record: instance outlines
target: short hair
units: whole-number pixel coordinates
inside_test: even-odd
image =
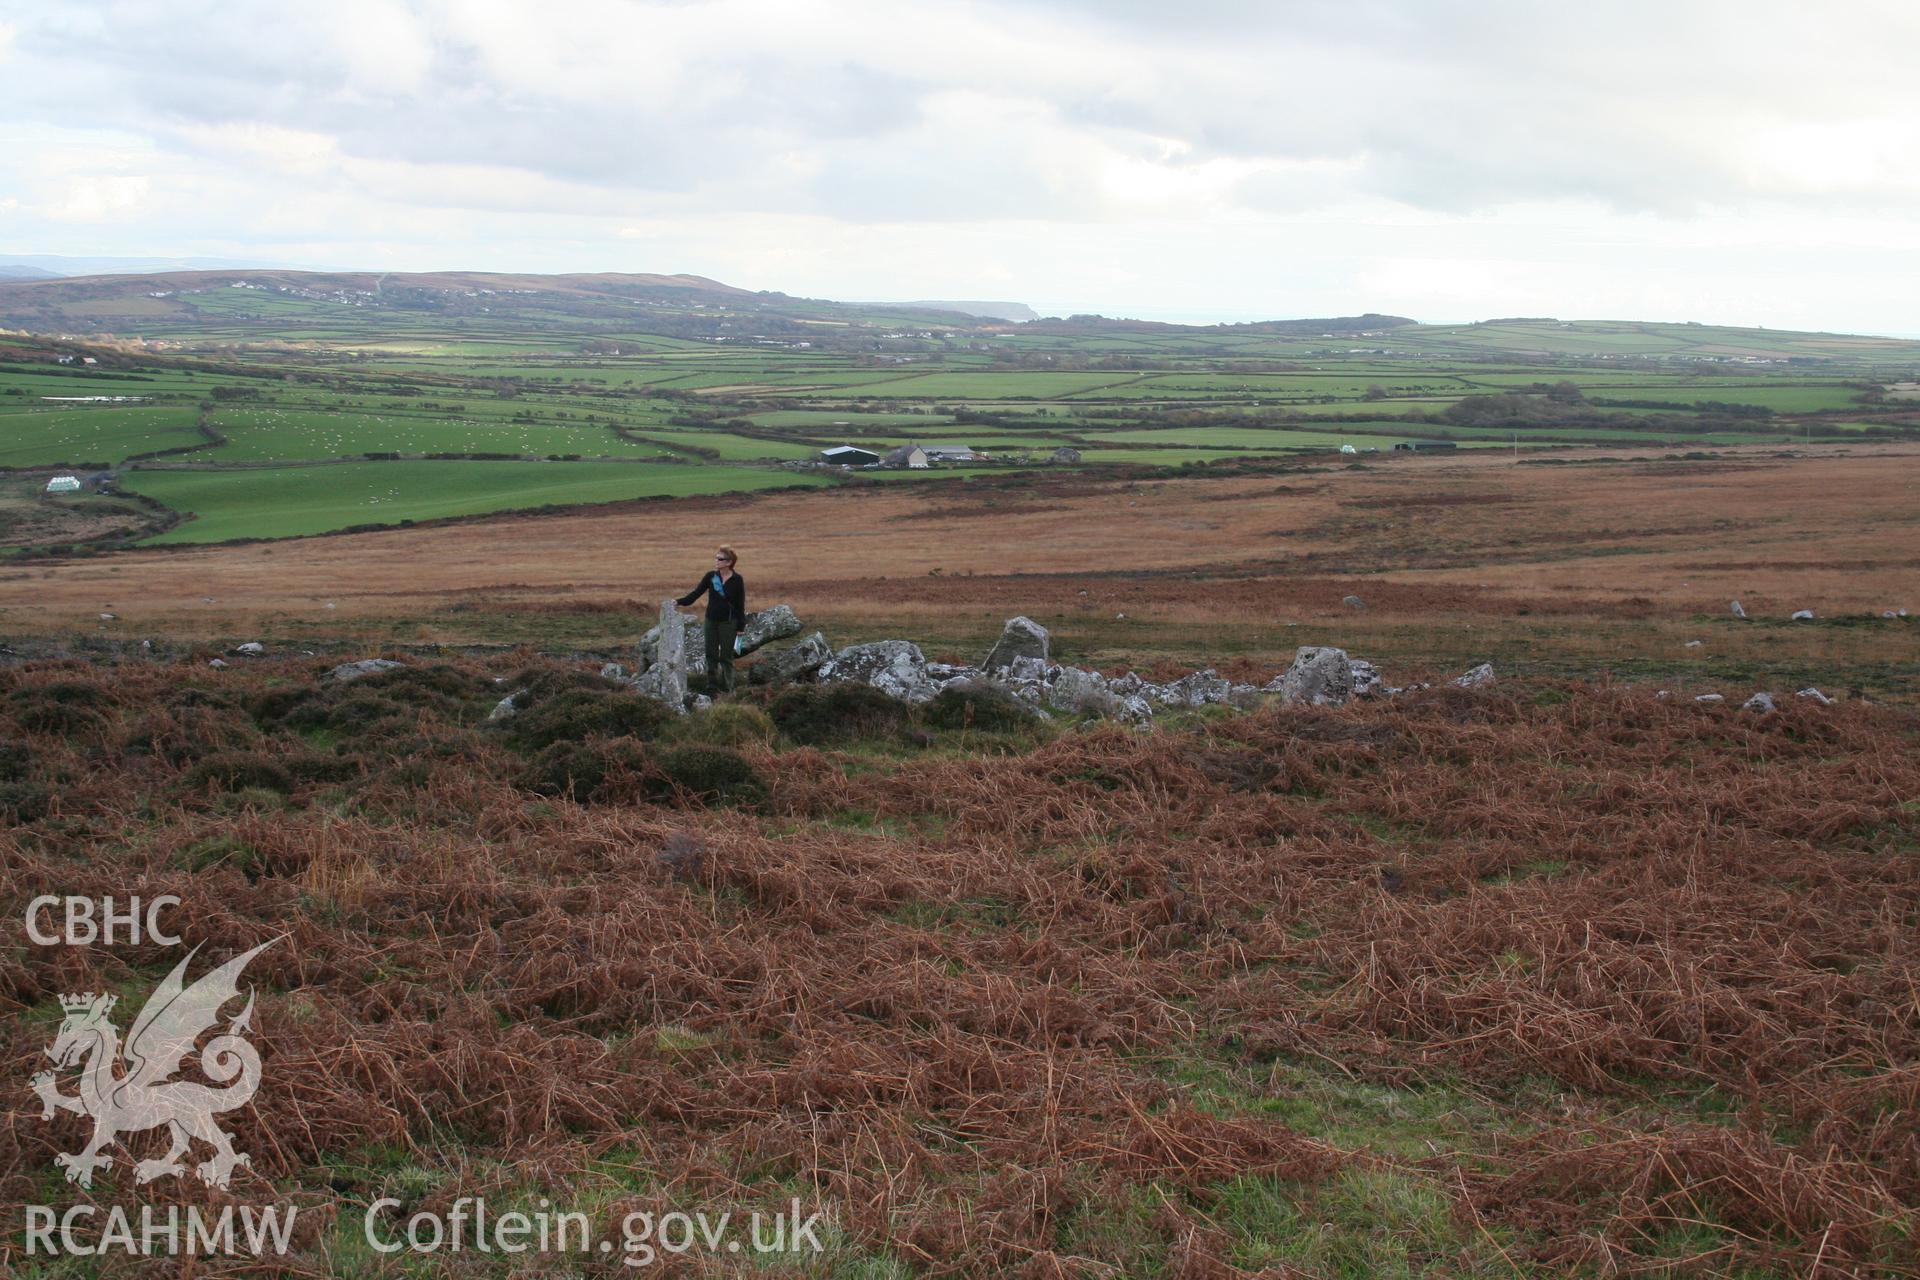
[[[719,554],[725,556],[730,566],[737,564],[738,558],[736,553],[732,547],[723,545],[717,548]]]

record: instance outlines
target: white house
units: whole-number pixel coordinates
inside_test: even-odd
[[[78,493],[82,487],[80,480],[74,475],[56,475],[47,482],[45,493]]]
[[[907,444],[898,447],[888,453],[883,461],[882,465],[891,468],[926,469],[929,465],[928,454],[918,445]]]

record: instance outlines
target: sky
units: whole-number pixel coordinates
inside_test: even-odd
[[[1580,6],[1527,0],[656,0],[328,0],[323,4],[0,0],[0,253],[216,257],[325,269],[692,272],[742,287],[833,299],[1014,299],[1049,315],[1088,312],[1198,322],[1386,312],[1438,323],[1517,315],[1676,320],[1859,332],[1920,333],[1920,7],[1909,0],[1605,0]]]

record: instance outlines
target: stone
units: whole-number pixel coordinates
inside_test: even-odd
[[[1062,667],[1056,677],[1046,696],[1047,704],[1054,709],[1070,713],[1114,714],[1120,709],[1120,699],[1107,688],[1099,673],[1071,667]]]
[[[923,703],[931,699],[938,690],[927,674],[925,657],[916,644],[902,640],[887,640],[852,646],[834,653],[819,669],[819,680],[831,683],[862,683],[909,702]]]
[[[778,604],[767,609],[746,614],[745,627],[739,633],[739,655],[746,655],[774,641],[798,635],[803,627],[802,622],[788,605]]]
[[[1339,648],[1300,645],[1289,668],[1266,685],[1265,691],[1279,694],[1284,704],[1339,705],[1348,701],[1354,694],[1352,669],[1347,653]]]
[[[265,654],[266,650],[264,645],[259,642],[246,642],[234,648],[231,652],[236,655],[259,656]]]
[[[1187,708],[1196,708],[1204,705],[1226,702],[1232,687],[1231,682],[1219,676],[1212,668],[1190,673],[1164,686],[1157,687],[1148,696],[1156,696],[1163,705]]]
[[[1059,668],[1050,666],[1044,659],[1028,656],[1023,656],[1015,659],[1005,670],[1006,676],[1012,680],[1039,683],[1048,683]]]
[[[1698,703],[1713,704],[1721,703],[1725,701],[1724,695],[1716,693],[1710,693],[1697,696],[1694,700]]]
[[[1032,659],[1046,665],[1049,655],[1050,635],[1046,628],[1024,616],[1017,616],[1005,622],[1001,636],[981,664],[981,668],[990,674],[1012,669],[1019,659]]]
[[[1450,682],[1456,687],[1471,688],[1483,687],[1495,683],[1496,679],[1494,669],[1490,663],[1483,663]]]
[[[1365,610],[1368,606],[1364,599],[1356,595],[1345,595],[1342,601],[1344,606],[1357,610]]]
[[[1797,692],[1795,697],[1816,701],[1819,705],[1828,706],[1833,705],[1834,700],[1815,687],[1808,687]]]
[[[1778,710],[1774,700],[1767,692],[1757,692],[1742,705],[1741,710],[1764,714]]]
[[[102,621],[116,621],[118,616],[110,612],[101,612],[98,618]]]
[[[1793,612],[1790,616],[1791,620],[1814,620],[1816,616],[1812,610],[1802,609]]]
[[[526,695],[529,690],[521,689],[509,694],[498,702],[486,717],[489,722],[499,722],[510,718],[518,713],[517,699]]]
[[[634,655],[636,675],[645,673],[659,661],[660,639],[665,630],[672,629],[679,637],[679,647],[683,662],[690,662],[689,674],[704,674],[703,619],[690,614],[679,613],[677,604],[670,620],[665,617],[643,635]]]
[[[1140,726],[1148,725],[1152,723],[1154,713],[1152,703],[1145,697],[1138,693],[1120,698],[1120,707],[1114,718],[1126,724]]]
[[[209,661],[209,666],[214,669],[219,670],[226,669],[229,664],[219,657],[215,657]]]
[[[1353,685],[1353,694],[1357,697],[1372,697],[1383,689],[1382,680],[1376,668],[1369,662],[1362,660],[1349,660],[1349,672]]]
[[[365,676],[396,669],[406,665],[398,661],[374,658],[338,665],[329,672],[330,677],[339,681],[351,681]]]
[[[619,681],[625,680],[629,677],[626,669],[620,664],[616,662],[608,662],[601,667],[600,676],[605,679]]]
[[[653,657],[642,673],[630,683],[637,693],[655,699],[677,712],[684,712],[687,692],[686,636],[674,598],[660,601],[660,622],[653,631],[655,642]]]
[[[760,684],[784,683],[812,677],[834,654],[821,632],[815,631],[792,646],[764,654],[745,670],[749,682]]]
[[[1684,646],[1689,649],[1702,647],[1703,642],[1696,639],[1687,641]]]
[[[1734,618],[1743,620],[1747,618],[1747,614],[1739,600],[1735,599],[1730,603],[1730,612]]]
[[[1147,683],[1135,672],[1130,671],[1123,675],[1112,679],[1107,682],[1109,690],[1123,698],[1139,694]]]

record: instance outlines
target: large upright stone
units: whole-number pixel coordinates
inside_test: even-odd
[[[670,598],[660,601],[661,621],[654,633],[656,637],[654,659],[632,683],[637,692],[660,701],[678,712],[685,710],[687,683],[685,633],[679,622],[676,600]]]
[[[1283,702],[1290,704],[1339,705],[1348,701],[1355,692],[1353,664],[1344,650],[1332,647],[1300,646],[1288,670],[1268,683],[1264,690],[1279,693]]]
[[[1046,629],[1025,616],[1017,616],[1007,621],[1001,636],[981,665],[984,670],[991,673],[1010,669],[1018,658],[1034,658],[1044,665],[1048,661],[1049,647],[1049,634]]]

